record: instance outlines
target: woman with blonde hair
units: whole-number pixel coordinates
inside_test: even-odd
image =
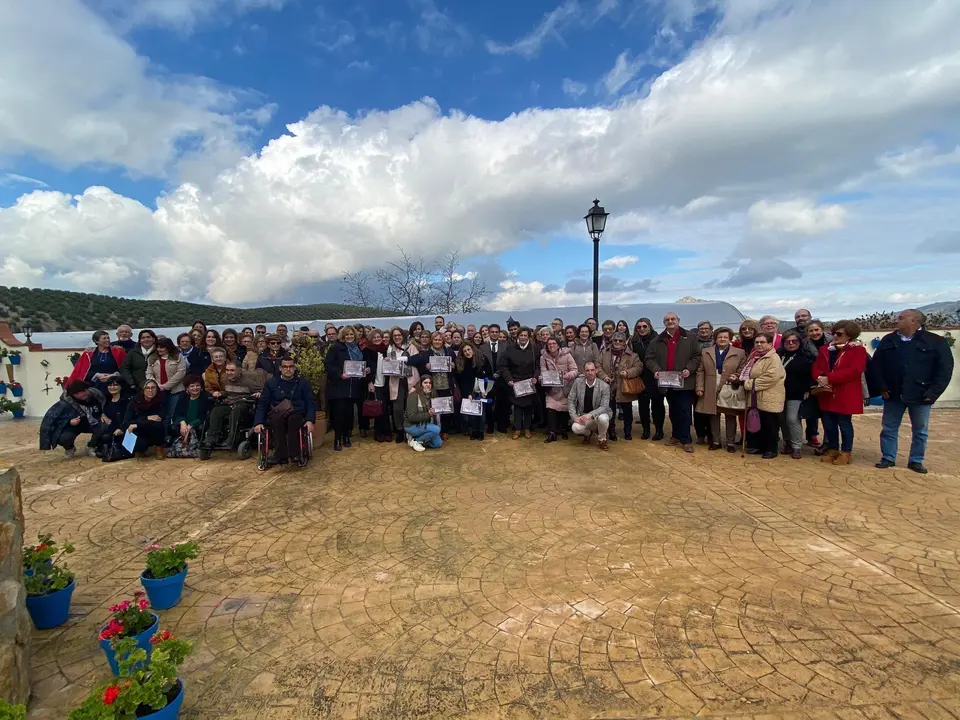
[[[785,402],[785,369],[773,345],[774,337],[773,333],[762,331],[756,335],[754,350],[743,369],[741,376],[748,397],[747,408],[756,407],[759,412],[759,428],[752,432],[748,430],[746,440],[748,447],[748,454],[760,454],[764,460],[777,457],[777,445],[780,414],[783,410]]]

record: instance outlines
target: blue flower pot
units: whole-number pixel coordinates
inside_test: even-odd
[[[11,355],[10,354],[9,359],[11,365],[19,365],[21,361],[21,356],[19,355]]]
[[[140,579],[149,600],[152,608],[159,610],[166,610],[178,604],[181,599],[188,568],[186,567],[180,573],[160,579],[147,578],[142,572]]]
[[[5,382],[0,381],[0,395],[5,395],[7,390],[7,387]]]
[[[12,387],[10,390],[13,397],[21,397],[24,391],[22,386],[18,386],[16,387]]]
[[[45,595],[27,596],[26,601],[27,609],[36,628],[41,630],[54,628],[63,624],[68,618],[69,611],[72,595],[76,585],[76,581],[72,581],[65,588]]]
[[[152,651],[152,646],[149,639],[156,634],[159,624],[159,618],[156,614],[150,613],[154,618],[153,624],[146,630],[134,637],[138,647],[146,650],[148,659]],[[99,644],[106,657],[114,676],[119,676],[119,669],[115,651],[112,649],[110,639],[106,640],[99,640]]]
[[[14,419],[23,419],[25,411],[22,409],[18,409],[20,410],[14,410],[12,411],[12,415]]]
[[[149,714],[140,716],[141,720],[178,720],[180,709],[182,705],[185,693],[185,689],[181,680],[178,679],[177,684],[179,691],[178,695],[163,708]]]

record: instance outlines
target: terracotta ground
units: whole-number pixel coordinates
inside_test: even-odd
[[[618,442],[608,454],[569,443],[498,439],[481,444],[458,439],[442,450],[417,455],[405,447],[365,442],[336,455],[325,446],[307,469],[257,473],[252,462],[151,460],[105,464],[34,451],[37,425],[0,424],[0,456],[21,469],[29,534],[44,530],[77,543],[73,564],[80,578],[69,623],[57,630],[35,633],[31,718],[57,718],[108,670],[94,637],[109,605],[136,589],[145,544],[196,538],[204,544],[202,558],[191,566],[182,605],[161,613],[162,623],[197,644],[185,670],[187,696],[182,718],[551,718],[621,717],[856,718],[960,718],[960,549],[959,411],[934,412],[928,475],[875,470],[879,417],[858,418],[855,465],[833,469],[809,458],[768,462],[700,450],[693,457],[648,441]]]

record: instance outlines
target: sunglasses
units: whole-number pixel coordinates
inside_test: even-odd
[[[845,331],[839,330],[838,330],[833,333],[835,337],[843,336],[847,336],[846,335]]]
[[[269,341],[269,343],[267,344],[274,345],[278,345],[282,344],[278,341]]]

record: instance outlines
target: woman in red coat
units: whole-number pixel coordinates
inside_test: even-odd
[[[863,344],[856,340],[862,330],[856,322],[842,319],[832,327],[833,341],[821,348],[812,369],[812,376],[821,390],[817,395],[826,437],[822,461],[838,465],[847,465],[850,461],[854,437],[852,415],[863,413],[863,392],[861,379],[867,364],[867,352]]]

